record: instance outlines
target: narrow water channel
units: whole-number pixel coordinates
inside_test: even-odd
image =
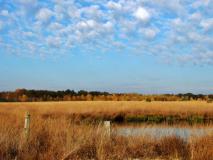
[[[114,127],[113,128],[113,133],[124,136],[150,136],[154,138],[161,138],[167,136],[177,136],[186,140],[187,140],[191,137],[198,136],[204,136],[206,135],[213,134],[213,126],[174,126],[156,125],[119,125]]]

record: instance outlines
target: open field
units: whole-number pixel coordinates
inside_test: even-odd
[[[167,122],[169,123],[182,122],[186,121],[190,123],[213,123],[213,103],[208,103],[204,101],[165,102],[153,102],[131,101],[122,101],[118,102],[112,101],[75,101],[73,102],[33,102],[19,103],[0,103],[0,114],[4,114],[8,112],[11,114],[23,114],[27,111],[29,111],[33,114],[38,114],[43,116],[47,118],[49,117],[56,118],[61,116],[69,119],[90,121],[109,120],[116,122],[151,122],[156,123]]]

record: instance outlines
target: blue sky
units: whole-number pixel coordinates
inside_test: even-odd
[[[17,88],[61,90],[61,89],[90,90],[96,90],[114,92],[164,93],[177,93],[182,92],[205,93],[213,93],[213,0],[113,0],[41,0],[0,0],[0,90],[13,90]]]

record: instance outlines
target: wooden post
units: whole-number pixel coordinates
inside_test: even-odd
[[[26,112],[25,117],[24,130],[25,135],[25,139],[28,140],[30,132],[30,113],[28,112]]]
[[[108,137],[110,137],[111,131],[110,124],[111,126],[110,121],[104,121],[104,126],[105,132]]]
[[[191,155],[190,159],[191,157],[191,160],[195,159],[194,158],[194,147],[192,137],[190,137],[190,142],[189,140],[190,143]]]

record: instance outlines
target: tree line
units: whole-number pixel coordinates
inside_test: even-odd
[[[198,100],[205,100],[209,102],[213,101],[213,94],[209,95],[187,93],[185,94],[170,94],[152,95],[148,95],[133,93],[112,93],[96,91],[88,91],[82,90],[75,92],[77,91],[71,90],[58,91],[40,90],[15,89],[17,90],[13,91],[7,92],[0,92],[0,102],[28,102],[49,101],[145,101],[149,102],[154,101],[177,101]]]

